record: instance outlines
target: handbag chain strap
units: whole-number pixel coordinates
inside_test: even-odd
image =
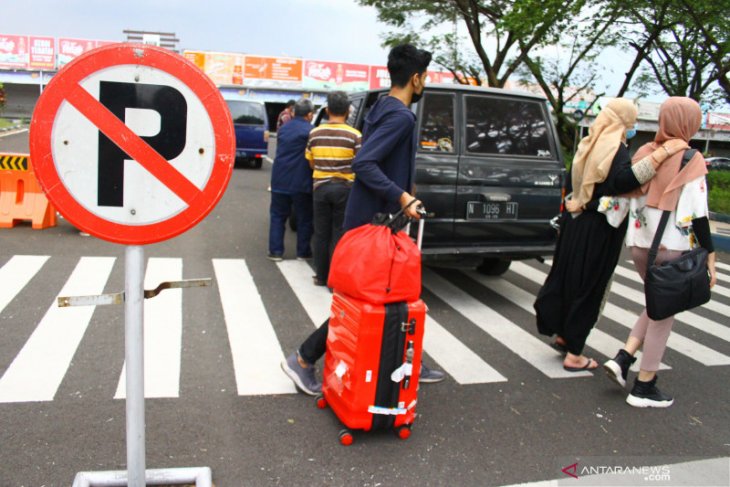
[[[654,263],[658,252],[659,246],[667,224],[671,211],[665,210],[663,212],[652,243],[648,256],[648,262],[647,267],[651,267]],[[680,172],[694,156],[697,151],[696,149],[689,149],[684,152],[679,170]]]

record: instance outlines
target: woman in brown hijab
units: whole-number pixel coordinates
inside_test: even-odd
[[[715,256],[708,220],[707,195],[705,176],[707,172],[705,161],[699,151],[690,159],[685,167],[681,168],[683,151],[666,160],[653,179],[631,195],[629,211],[629,228],[625,244],[630,247],[636,268],[643,280],[647,267],[648,253],[662,214],[666,210],[672,212],[662,238],[656,262],[660,263],[677,257],[694,246],[695,242],[709,251],[708,264],[711,288],[716,283]],[[670,407],[674,398],[661,392],[656,386],[656,372],[663,356],[674,319],[670,317],[659,321],[650,320],[645,309],[637,320],[624,347],[615,357],[603,364],[609,377],[624,388],[629,367],[635,361],[634,354],[643,345],[643,352],[638,376],[626,401],[634,407]],[[659,129],[653,142],[646,144],[638,150],[633,160],[638,160],[672,139],[680,139],[688,142],[701,127],[701,111],[697,102],[687,97],[671,97],[661,105],[659,119]]]
[[[626,143],[626,132],[634,127],[637,116],[637,109],[631,100],[617,98],[608,103],[598,116],[589,130],[589,135],[581,140],[572,165],[568,191],[572,191],[572,199],[565,204],[570,213],[565,212],[561,219],[561,229],[550,272],[538,295],[535,304],[538,331],[547,336],[558,335],[552,346],[566,352],[563,364],[564,369],[573,372],[598,368],[598,362],[582,355],[586,340],[599,315],[606,289],[618,261],[627,227],[625,220],[617,228],[608,223],[604,214],[598,212],[598,202],[602,196],[627,193],[638,188],[653,177],[656,169],[668,156],[688,145],[682,140],[669,141],[633,167]]]

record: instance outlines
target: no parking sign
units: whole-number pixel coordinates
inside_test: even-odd
[[[149,244],[171,238],[189,229],[205,217],[220,199],[230,178],[234,163],[235,141],[230,113],[217,88],[199,69],[179,55],[158,47],[129,44],[113,44],[89,51],[66,66],[47,85],[35,109],[30,130],[31,159],[41,186],[60,213],[80,229],[111,242],[133,245]]]
[[[220,199],[230,178],[234,162],[235,141],[230,113],[217,88],[197,67],[177,54],[150,45],[114,44],[89,51],[63,68],[46,87],[35,109],[30,128],[31,161],[39,181],[47,196],[64,216],[79,228],[102,239],[125,245],[125,292],[111,295],[59,298],[59,306],[113,304],[123,301],[125,308],[125,333],[127,472],[79,473],[73,485],[110,485],[116,485],[123,477],[129,486],[142,487],[150,480],[165,484],[195,481],[200,487],[212,485],[210,468],[146,470],[145,449],[143,334],[144,324],[143,300],[154,296],[162,289],[207,285],[209,279],[165,282],[149,293],[143,289],[144,261],[143,245],[171,238],[189,229],[205,217]]]

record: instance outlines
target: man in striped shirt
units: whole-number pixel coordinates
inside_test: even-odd
[[[361,133],[345,123],[349,111],[350,103],[346,94],[340,90],[329,94],[327,98],[327,109],[328,121],[311,131],[305,154],[313,171],[314,234],[313,251],[315,268],[314,285],[326,286],[330,261],[335,247],[342,235],[345,209],[354,177],[351,165],[354,158],[361,145]]]

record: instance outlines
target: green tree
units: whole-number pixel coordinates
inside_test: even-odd
[[[605,47],[616,44],[616,38],[611,29],[621,14],[621,9],[613,7],[583,12],[581,17],[576,16],[571,24],[561,34],[564,41],[559,37],[545,38],[542,49],[531,49],[524,57],[523,62],[525,69],[521,70],[521,80],[526,83],[534,82],[541,88],[553,110],[558,135],[563,147],[570,153],[574,149],[576,124],[572,114],[566,113],[565,109],[568,104],[582,98],[592,98],[593,104],[602,94],[592,93],[600,73],[600,68],[596,63],[596,58]],[[554,51],[555,55],[546,55],[550,51]],[[604,7],[611,6],[605,3]]]
[[[534,53],[548,46],[558,44],[565,31],[578,34],[575,26],[586,4],[584,0],[360,0],[360,4],[375,7],[381,21],[396,29],[385,38],[386,45],[406,41],[416,42],[429,47],[434,53],[434,61],[455,74],[459,82],[466,82],[465,77],[474,78],[480,85],[483,78],[490,87],[504,87],[508,80],[520,71],[520,79],[529,78],[540,86],[545,93],[556,117],[561,143],[571,151],[573,145],[575,122],[562,114],[565,104],[579,94],[573,88],[568,96],[564,91],[579,78],[587,85],[596,76],[590,73],[586,78],[579,67],[593,59],[600,45],[599,40],[606,28],[600,25],[597,32],[592,32],[587,28],[579,34],[584,36],[574,42],[570,48],[570,60],[567,66]],[[589,27],[599,25],[598,19],[606,16],[593,14]],[[467,34],[466,39],[459,37],[457,25],[465,27]],[[472,49],[463,49],[470,44]]]
[[[622,96],[630,87],[641,95],[651,92],[662,93],[672,96],[688,96],[694,99],[712,103],[717,102],[723,83],[730,88],[727,76],[729,65],[727,32],[730,28],[727,11],[730,7],[730,0],[698,0],[691,3],[687,0],[637,0],[626,5],[626,15],[620,20],[624,33],[620,44],[635,53],[634,61],[617,96]],[[719,83],[718,88],[712,88],[715,82]],[[730,97],[725,90],[729,102]]]
[[[730,9],[730,0],[699,0],[695,1],[681,0],[682,7],[686,14],[698,31],[701,45],[713,64],[712,77],[717,80],[718,85],[724,96],[725,102],[730,104],[730,17],[728,13]]]
[[[573,14],[584,4],[586,0],[359,0],[360,5],[376,7],[379,20],[396,29],[385,38],[386,45],[407,40],[429,46],[434,51],[436,62],[455,73],[463,81],[463,75],[485,80],[488,86],[503,87],[520,66],[530,50],[544,44],[548,38],[554,39],[564,26],[568,25]],[[470,54],[463,54],[461,38],[454,31],[457,25],[464,25],[472,50]]]

